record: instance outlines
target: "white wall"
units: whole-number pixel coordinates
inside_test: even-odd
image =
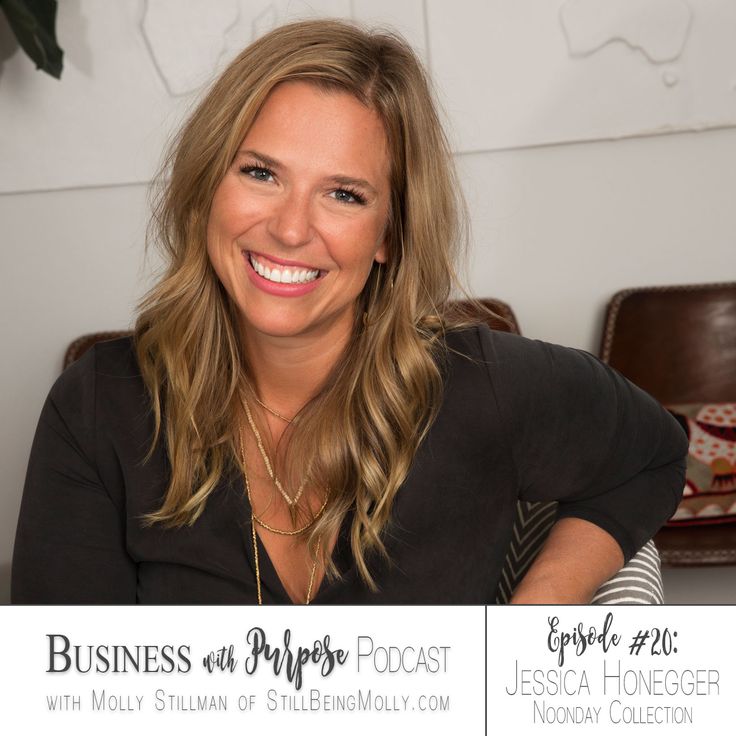
[[[736,9],[728,0],[631,0],[625,15],[600,13],[600,0],[405,1],[327,0],[308,4],[318,13],[393,23],[407,35],[429,65],[446,112],[471,215],[473,242],[469,282],[476,294],[501,297],[513,305],[525,334],[597,352],[603,307],[615,290],[637,285],[736,280],[736,90]],[[68,55],[61,83],[41,75],[13,45],[0,15],[0,220],[0,337],[3,347],[0,380],[2,486],[0,490],[0,601],[7,600],[12,545],[26,463],[38,413],[70,340],[87,331],[126,328],[153,269],[143,258],[143,237],[147,215],[146,187],[166,138],[207,79],[252,38],[293,14],[305,13],[306,3],[241,0],[125,0],[103,4],[88,0],[67,0],[59,5],[59,40]],[[666,572],[674,601],[736,602],[736,567]]]

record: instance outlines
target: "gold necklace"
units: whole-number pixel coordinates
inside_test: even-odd
[[[257,601],[258,605],[262,605],[262,599],[259,560],[255,526],[252,522],[252,539],[256,573]],[[316,568],[317,560],[315,559],[312,566],[305,603],[305,605],[309,605],[311,601],[311,597]],[[316,554],[318,557],[320,549],[321,538],[318,538],[317,545]]]
[[[275,475],[273,468],[263,445],[261,436],[253,419],[247,402],[243,395],[242,399],[249,425],[255,437],[258,448],[270,478],[284,499],[290,507],[295,506],[299,500],[303,492],[307,478],[307,475],[303,478],[295,496],[291,498]]]
[[[296,536],[304,532],[316,522],[322,515],[327,505],[328,499],[328,494],[326,494],[323,503],[311,520],[302,527],[292,530],[284,530],[271,526],[255,514],[250,489],[245,460],[244,444],[242,430],[239,426],[240,447],[245,486],[248,500],[251,506],[253,519],[262,527],[271,532],[284,536]]]
[[[259,558],[255,525],[257,523],[269,531],[282,535],[293,536],[306,530],[322,515],[327,504],[327,495],[316,516],[306,525],[300,529],[293,531],[280,530],[266,524],[255,515],[246,468],[242,430],[239,426],[239,434],[242,465],[247,496],[251,510],[252,541],[255,565],[257,594],[258,605],[262,605],[262,597]],[[314,561],[312,565],[305,604],[309,605],[311,597],[321,543],[321,537],[318,537]]]
[[[258,597],[258,605],[263,606],[263,597],[261,594],[261,569],[258,563],[258,543],[256,539],[256,525],[251,523],[251,530],[253,533],[253,554],[256,564],[256,593]],[[309,585],[307,588],[307,598],[304,602],[304,605],[308,606],[312,600],[312,587],[314,584],[314,575],[317,570],[317,561],[316,556],[312,566],[312,571],[309,575]],[[317,541],[317,550],[316,554],[319,558],[319,548],[322,541],[321,536]]]
[[[279,418],[288,424],[291,424],[293,420],[281,414],[275,410],[269,407],[259,399],[255,392],[256,391],[252,391],[253,397],[258,404],[267,411],[278,418]]]

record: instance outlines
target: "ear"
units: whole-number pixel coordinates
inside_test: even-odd
[[[384,264],[387,262],[388,254],[388,246],[385,236],[381,241],[374,256],[374,261],[378,263]]]

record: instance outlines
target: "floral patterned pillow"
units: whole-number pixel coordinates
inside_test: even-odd
[[[676,512],[668,522],[668,526],[680,526],[736,522],[736,403],[713,403],[709,404],[692,404],[667,407],[686,431],[690,442],[687,463],[686,482],[683,498]]]

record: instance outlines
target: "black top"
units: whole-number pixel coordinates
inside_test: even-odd
[[[619,543],[628,561],[675,510],[683,489],[687,439],[677,422],[652,398],[586,352],[479,327],[451,333],[442,407],[397,495],[385,539],[392,564],[370,560],[380,591],[372,594],[364,586],[353,563],[347,533],[352,517],[346,517],[334,554],[343,580],[321,584],[313,603],[492,603],[509,542],[516,500],[560,500],[559,515],[584,518],[607,530]],[[150,462],[142,463],[153,432],[153,418],[129,337],[97,344],[58,378],[43,408],[31,453],[15,542],[11,595],[13,603],[255,603],[256,593],[249,506],[240,476],[223,480],[208,499],[205,511],[192,527],[175,530],[141,527],[138,518],[159,507],[166,487],[168,460],[160,442]],[[263,545],[258,544],[264,603],[290,603]]]

